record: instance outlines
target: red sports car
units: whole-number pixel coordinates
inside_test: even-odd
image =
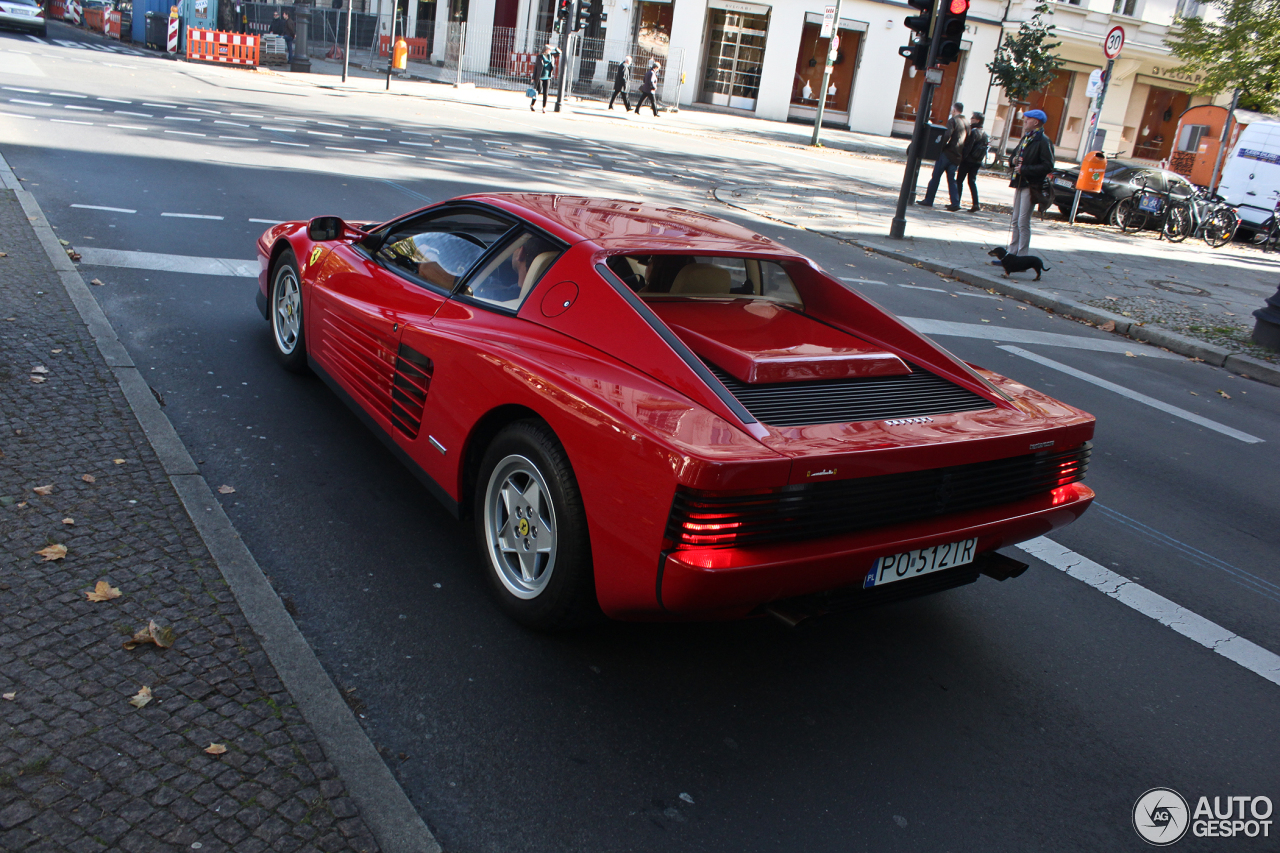
[[[491,194],[460,197],[378,225],[357,227],[332,216],[272,226],[259,240],[259,303],[284,368],[319,374],[456,516],[472,518],[488,584],[507,613],[529,626],[554,630],[604,615],[620,619],[709,619],[769,613],[788,620],[923,594],[972,582],[981,573],[1003,580],[1026,568],[995,550],[1048,532],[1080,517],[1094,496],[1083,483],[1095,421],[1090,415],[1010,380],[960,361],[794,251],[749,230],[698,212],[638,202],[540,194]]]

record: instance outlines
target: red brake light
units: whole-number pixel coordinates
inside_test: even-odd
[[[969,7],[969,0],[951,0],[949,7],[950,12],[954,15],[964,14]]]

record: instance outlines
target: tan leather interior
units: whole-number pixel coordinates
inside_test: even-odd
[[[549,251],[538,254],[529,265],[521,290],[520,297],[521,302],[538,281],[542,274],[556,257],[557,253],[553,251]]]
[[[729,294],[731,287],[731,276],[729,270],[712,264],[693,263],[685,266],[677,273],[670,289],[671,294]]]

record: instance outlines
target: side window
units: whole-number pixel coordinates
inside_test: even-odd
[[[484,253],[512,227],[508,221],[474,211],[456,212],[442,211],[395,225],[377,254],[377,259],[390,268],[442,289],[452,290],[458,281],[471,269]]]
[[[471,280],[464,292],[467,296],[496,307],[515,310],[560,255],[561,248],[539,236],[526,232],[519,235],[493,257]]]

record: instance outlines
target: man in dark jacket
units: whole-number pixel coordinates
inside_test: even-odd
[[[966,178],[971,196],[970,212],[976,212],[980,210],[978,193],[976,183],[976,175],[985,161],[989,145],[989,137],[983,129],[984,115],[979,112],[974,112],[971,117],[969,130],[963,147],[960,165],[957,171],[956,181],[962,194]]]
[[[1010,186],[1015,189],[1015,194],[1012,215],[1011,238],[1007,250],[1011,255],[1025,255],[1029,250],[1031,213],[1034,206],[1033,195],[1041,191],[1055,166],[1053,146],[1043,132],[1042,128],[1047,119],[1046,113],[1038,108],[1024,112],[1022,136],[1011,158],[1011,175]]]
[[[543,53],[537,57],[533,77],[535,96],[531,101],[530,110],[535,112],[536,96],[540,92],[542,99],[542,112],[545,113],[550,83],[555,74],[556,56],[558,50],[554,44],[547,43],[544,47]]]
[[[968,125],[963,116],[963,103],[956,102],[953,107],[943,138],[943,150],[936,161],[924,198],[919,204],[931,208],[942,176],[946,175],[950,200],[949,211],[956,211],[960,209],[960,186],[956,178],[957,168],[962,159],[962,153],[968,130]]]
[[[650,63],[650,67],[645,74],[643,83],[640,88],[641,95],[635,111],[638,116],[642,107],[646,100],[650,102],[655,118],[658,114],[656,106],[656,94],[659,84],[661,64],[654,58]]]
[[[632,61],[632,57],[628,55],[617,68],[614,80],[613,94],[609,102],[608,109],[613,110],[614,101],[621,95],[625,108],[628,113],[631,109],[628,94]]]
[[[282,34],[286,42],[287,54],[286,63],[292,63],[294,55],[294,41],[296,33],[295,27],[291,19],[288,10],[282,11]]]

